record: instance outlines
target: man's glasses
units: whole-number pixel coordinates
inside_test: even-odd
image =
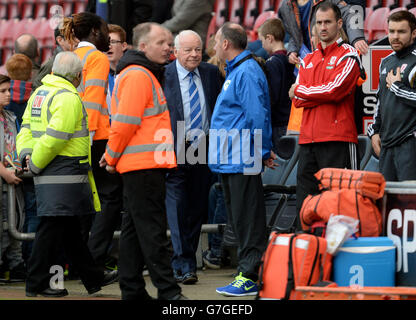
[[[114,45],[118,43],[122,43],[122,41],[120,40],[111,40],[108,42],[112,45]]]

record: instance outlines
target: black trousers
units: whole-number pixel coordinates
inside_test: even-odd
[[[268,234],[266,228],[266,213],[261,175],[225,174],[221,174],[221,180],[227,212],[228,221],[232,227],[238,242],[238,260],[239,258],[238,272],[243,274],[243,276],[257,282],[258,276],[258,269],[260,265],[262,256],[267,245]]]
[[[171,255],[168,249],[170,243],[167,236],[167,221],[165,203],[165,182],[166,170],[155,169],[153,170],[142,170],[129,172],[122,174],[126,211],[122,218],[120,242],[119,264],[118,265],[121,294],[123,300],[136,300],[146,296],[145,283],[142,275],[144,264],[148,267],[149,273],[153,284],[158,290],[158,299],[168,299],[180,293],[181,289],[174,279],[170,261]]]
[[[334,142],[326,142],[306,144],[300,145],[299,159],[297,173],[296,200],[296,206],[298,217],[304,200],[309,194],[319,194],[319,181],[315,178],[314,174],[323,168],[337,168],[358,169],[358,155],[356,151],[356,146],[354,143],[333,141]],[[297,219],[298,223],[298,228],[301,228],[299,219]]]
[[[88,218],[84,220],[84,239],[88,239],[88,245],[92,255],[95,260],[100,266],[104,267],[107,254],[113,239],[113,233],[121,225],[121,212],[123,209],[123,189],[121,176],[117,173],[113,174],[108,173],[104,168],[99,167],[99,161],[105,151],[107,140],[97,140],[93,142],[91,158],[94,177],[101,205],[101,213],[97,213],[92,221],[88,221]],[[88,238],[88,232],[92,232]]]
[[[416,136],[411,135],[399,145],[388,148],[381,147],[381,150],[379,159],[380,171],[384,176],[387,181],[393,181],[416,180],[416,167],[415,163],[416,155]]]
[[[52,216],[50,217],[42,216],[36,233],[31,256],[28,262],[28,277],[26,281],[26,291],[33,292],[39,292],[44,290],[49,287],[49,282],[53,274],[50,274],[50,269],[56,262],[58,256],[63,248],[68,257],[77,268],[83,283],[87,290],[100,286],[104,276],[103,272],[95,263],[90,253],[86,244],[82,238],[80,228],[80,222],[77,216]]]
[[[196,272],[197,267],[196,256],[202,224],[207,222],[208,216],[208,199],[209,189],[212,183],[212,174],[207,165],[203,164],[198,164],[192,165],[187,164],[178,166],[178,169],[172,171],[167,175],[166,188],[166,204],[168,221],[171,233],[171,239],[174,252],[172,259],[172,267],[184,274],[187,272]]]

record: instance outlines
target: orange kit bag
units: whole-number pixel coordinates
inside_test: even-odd
[[[382,216],[375,202],[370,198],[363,196],[355,190],[351,189],[341,189],[335,190],[324,191],[320,194],[307,196],[304,201],[300,213],[301,226],[303,230],[309,230],[315,222],[323,222],[327,223],[331,215],[344,215],[359,220],[357,237],[376,237],[380,235],[382,231]]]
[[[259,271],[259,280],[260,286],[257,299],[274,299],[297,300],[300,293],[295,291],[296,286],[311,286],[316,284],[321,281],[329,281],[332,267],[332,256],[326,252],[327,247],[327,243],[325,238],[306,233],[295,233],[285,234],[272,231],[270,235],[268,246],[262,258],[262,264]]]
[[[374,200],[380,199],[384,194],[386,182],[383,175],[378,172],[331,168],[325,168],[318,171],[315,176],[320,182],[320,190],[327,190],[354,189],[363,196],[368,197]]]

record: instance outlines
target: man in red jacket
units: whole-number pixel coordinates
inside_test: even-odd
[[[307,195],[319,193],[318,182],[314,174],[322,168],[328,167],[357,169],[358,160],[356,151],[357,137],[357,131],[354,119],[354,96],[357,80],[360,74],[360,59],[357,50],[342,41],[338,34],[342,27],[341,12],[337,6],[327,2],[321,2],[316,11],[316,29],[320,42],[316,50],[306,56],[302,62],[297,81],[291,88],[289,94],[297,108],[304,108],[299,140],[300,150],[297,177],[297,210],[299,214],[303,201]]]

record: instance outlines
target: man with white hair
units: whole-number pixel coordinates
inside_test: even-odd
[[[207,157],[208,133],[212,112],[218,95],[221,89],[222,82],[219,70],[216,66],[202,62],[202,56],[203,44],[199,35],[191,30],[185,30],[176,35],[174,53],[177,59],[166,67],[165,75],[164,90],[170,112],[172,129],[174,136],[176,153],[178,164],[178,170],[170,172],[167,177],[166,188],[166,201],[168,221],[170,228],[174,254],[172,258],[172,265],[176,280],[185,284],[192,284],[198,281],[196,270],[196,253],[202,224],[207,220],[207,213],[209,189],[213,181],[212,175],[207,165]]]
[[[38,88],[29,99],[23,118],[21,130],[17,137],[17,150],[21,161],[33,175],[36,193],[37,211],[40,220],[33,246],[32,254],[28,262],[28,277],[26,283],[26,295],[30,297],[40,295],[50,297],[61,297],[68,294],[62,283],[56,284],[53,279],[63,277],[62,267],[54,265],[63,246],[68,257],[78,268],[83,283],[89,294],[99,291],[101,287],[117,280],[117,272],[106,274],[95,264],[86,244],[82,239],[79,218],[100,211],[100,205],[91,171],[90,156],[90,144],[87,115],[76,88],[80,83],[82,68],[82,63],[76,54],[71,52],[61,52],[56,56],[52,69],[53,74],[45,76],[42,80],[43,85]]]

